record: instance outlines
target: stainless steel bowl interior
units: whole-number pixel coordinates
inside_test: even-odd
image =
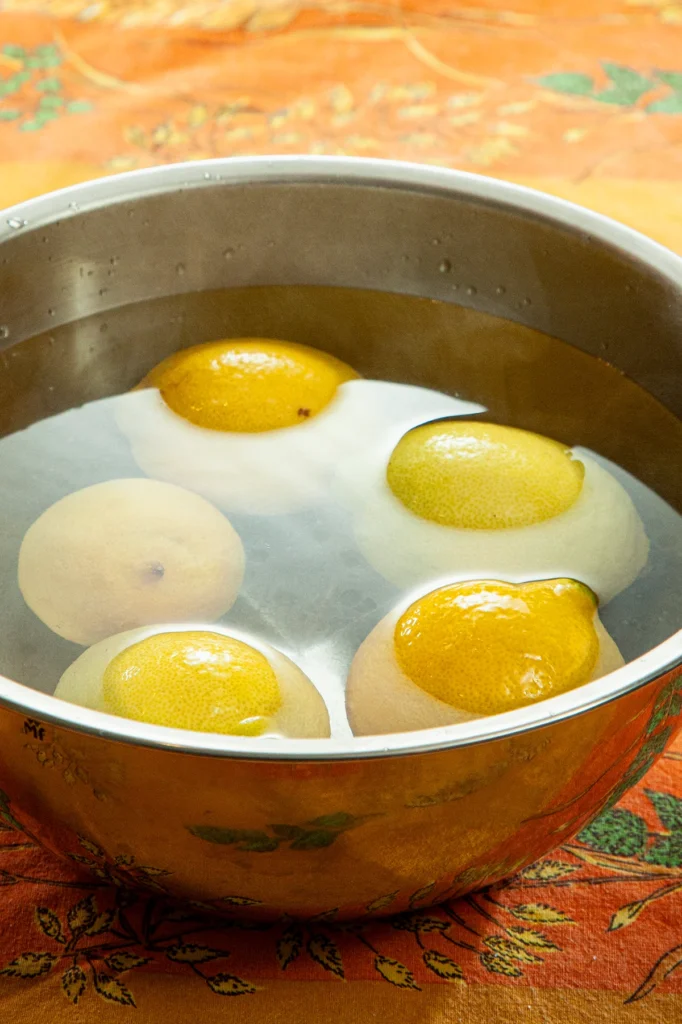
[[[0,345],[0,431],[9,432],[55,412],[129,388],[160,358],[184,345],[220,335],[225,295],[262,285],[347,287],[442,300],[512,321],[520,332],[538,329],[589,354],[609,360],[678,417],[682,417],[682,260],[635,232],[571,204],[509,184],[445,170],[379,161],[323,158],[255,158],[170,166],[118,176],[46,196],[6,211],[0,224]],[[486,720],[418,733],[341,742],[242,740],[143,725],[73,707],[7,679],[0,679],[0,701],[33,716],[131,742],[217,755],[332,759],[419,751],[468,744],[513,734],[574,715],[614,699],[682,662],[682,632],[607,678],[541,704]],[[394,377],[434,387],[457,387],[457,366],[445,348],[403,326],[369,323],[340,326],[329,316],[320,342],[370,375]],[[621,439],[608,454],[635,471],[678,509],[682,508],[682,445],[678,433],[649,439],[646,460],[625,449]],[[134,303],[171,299],[180,315],[161,322],[136,318]],[[319,321],[320,309],[288,312],[302,341]],[[61,330],[59,350],[21,342]],[[106,317],[123,306],[115,334],[101,331]],[[576,422],[590,420],[576,393]]]

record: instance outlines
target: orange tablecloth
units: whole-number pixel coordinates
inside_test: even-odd
[[[0,206],[93,176],[175,160],[248,153],[295,152],[389,156],[450,165],[535,185],[613,215],[682,252],[682,3],[671,0],[520,0],[511,7],[494,0],[452,6],[433,0],[0,0]],[[682,1021],[682,745],[677,743],[623,801],[563,849],[504,885],[448,906],[385,922],[341,926],[328,919],[254,927],[239,918],[238,907],[220,924],[205,918],[201,907],[178,908],[164,896],[163,879],[141,864],[107,865],[97,847],[84,838],[81,863],[62,864],[39,849],[0,795],[0,1011],[3,1021],[169,1021],[308,1022],[527,1022],[627,1021],[671,1024]],[[74,772],[66,754],[36,745],[48,771]],[[149,898],[131,893],[132,878],[153,886]]]

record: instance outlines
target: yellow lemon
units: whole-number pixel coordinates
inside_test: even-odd
[[[163,625],[128,631],[106,639],[86,650],[63,674],[54,695],[81,706],[156,725],[239,736],[273,735],[314,738],[330,736],[329,716],[324,702],[314,685],[295,664],[274,648],[258,641],[252,643],[233,635],[227,628],[217,625],[205,629]]]
[[[573,457],[570,449],[553,440],[522,430],[488,423],[460,421],[431,423],[417,428],[404,436],[394,449],[387,467],[387,480],[392,493],[411,511],[422,518],[442,525],[464,529],[507,529],[527,526],[544,521],[569,509],[579,497],[584,477],[584,465]]]
[[[207,632],[192,631],[181,633],[160,633],[135,643],[114,657],[105,670],[103,681],[103,706],[111,713],[141,721],[181,728],[241,735],[257,735],[263,732],[269,721],[281,706],[281,695],[275,672],[263,654],[239,640]]]
[[[469,415],[481,411],[481,407],[423,388],[392,382],[360,379],[354,369],[330,355],[302,345],[281,341],[249,338],[211,342],[175,353],[152,370],[137,388],[117,399],[116,420],[131,445],[133,457],[146,475],[182,485],[201,494],[225,510],[244,514],[283,515],[330,501],[340,466],[355,459],[370,443],[381,444],[434,417]]]
[[[165,359],[146,376],[140,386],[158,388],[165,402],[174,412],[198,426],[218,431],[253,433],[281,429],[302,423],[315,416],[331,402],[341,384],[357,378],[358,374],[343,362],[324,352],[294,343],[263,339],[234,339],[209,342],[180,351]]]
[[[406,676],[429,695],[467,712],[483,715],[496,714],[561,693],[588,680],[597,661],[600,647],[593,623],[596,600],[587,588],[569,579],[520,585],[491,582],[457,584],[439,589],[412,604],[400,618],[393,633],[397,662]]]
[[[403,610],[395,609],[373,630],[356,653],[348,678],[347,705],[351,726],[356,734],[392,732],[447,724],[483,716],[502,713],[558,695],[608,673],[623,663],[620,653],[598,619],[596,598],[586,586],[569,579],[554,580],[514,584],[498,581],[478,581],[452,584],[424,594]]]
[[[604,604],[632,583],[647,561],[649,545],[641,518],[627,492],[603,459],[539,435],[514,428],[476,421],[450,420],[425,424],[403,435],[390,451],[371,444],[346,473],[346,501],[353,506],[355,539],[367,560],[389,581],[400,587],[418,586],[445,578],[572,578],[586,583]]]

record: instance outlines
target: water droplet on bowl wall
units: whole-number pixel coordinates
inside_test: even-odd
[[[452,268],[452,262],[448,259],[443,259],[439,265],[439,271],[444,274],[450,272]]]
[[[7,224],[10,228],[15,230],[23,228],[27,225],[27,221],[23,219],[19,218],[12,217],[12,218],[7,219]]]

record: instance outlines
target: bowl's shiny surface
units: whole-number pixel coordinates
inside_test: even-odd
[[[680,715],[681,633],[605,679],[530,708],[456,727],[339,743],[251,741],[162,729],[79,709],[0,678],[0,784],[42,841],[52,848],[83,857],[78,835],[95,844],[91,867],[102,872],[104,855],[115,869],[182,895],[253,913],[354,914],[401,910],[487,883],[531,862],[581,828],[610,799],[642,775],[670,737]],[[159,358],[189,342],[178,325],[134,324],[137,345],[124,344],[80,323],[126,303],[248,285],[344,285],[448,300],[545,331],[614,363],[678,415],[682,412],[682,261],[653,243],[588,211],[505,184],[439,170],[369,161],[260,159],[161,168],[79,187],[10,209],[0,227],[0,287],[7,348],[61,325],[73,325],[57,359],[47,346],[28,347],[20,359],[5,358],[0,383],[4,432],[73,405],[130,387]],[[456,357],[441,343],[423,337],[417,353],[409,333],[353,335],[338,327],[320,342],[369,373],[445,388],[458,388]],[[679,450],[623,450],[614,436],[611,455],[680,508]],[[207,306],[196,342],[215,335],[216,303]],[[490,368],[487,400],[505,385]],[[443,268],[442,239],[448,239],[447,273]],[[575,422],[586,419],[576,394]],[[540,409],[536,430],[552,415]]]
[[[239,913],[348,916],[404,910],[463,893],[521,869],[582,828],[612,793],[619,795],[649,768],[672,734],[680,711],[681,681],[670,675],[583,715],[519,735],[462,748],[395,757],[330,761],[259,761],[187,754],[117,742],[30,719],[5,710],[0,718],[2,786],[34,833],[54,851],[70,854],[100,871],[108,870],[220,908],[239,908]]]

